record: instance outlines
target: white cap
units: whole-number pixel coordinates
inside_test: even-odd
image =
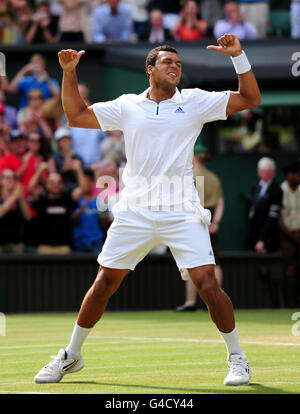
[[[58,141],[64,137],[70,137],[70,131],[68,127],[59,127],[55,132],[54,137],[56,141]]]

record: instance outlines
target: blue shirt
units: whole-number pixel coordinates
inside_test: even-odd
[[[93,199],[87,201],[87,205],[84,211],[76,223],[73,229],[73,236],[75,248],[88,243],[95,242],[99,242],[99,246],[101,245],[104,236],[104,232],[100,225],[100,212],[97,207],[96,201],[96,197]],[[85,198],[83,197],[78,200],[78,208],[80,208],[84,202]]]
[[[130,41],[133,29],[133,22],[131,12],[131,8],[126,4],[121,3],[118,5],[117,14],[112,16],[110,6],[107,4],[105,4],[96,8],[93,15],[92,29],[93,39],[94,42],[100,43],[106,40],[117,40]]]
[[[84,166],[89,167],[95,162],[100,160],[102,157],[100,146],[101,142],[107,135],[106,133],[100,130],[94,129],[87,129],[83,128],[71,127],[70,130],[72,141],[72,148],[74,152],[80,156],[83,161]]]
[[[45,80],[41,80],[35,79],[37,78],[32,75],[28,75],[30,76],[24,76],[20,81],[18,85],[18,90],[21,94],[20,110],[28,105],[28,101],[27,96],[29,91],[33,89],[40,89],[42,92],[45,100],[52,97],[52,94],[49,86],[47,81]],[[59,90],[59,86],[58,82],[54,79],[50,79],[51,84],[56,88]]]

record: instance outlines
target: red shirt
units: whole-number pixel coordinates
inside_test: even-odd
[[[30,181],[36,170],[36,167],[39,161],[37,157],[31,156],[29,160],[28,164],[24,172],[20,178],[20,182],[21,182],[25,190],[24,194],[26,198],[29,196],[28,186]],[[0,174],[5,169],[10,169],[16,172],[20,169],[23,163],[22,159],[18,158],[15,154],[11,153],[4,156],[0,161]]]
[[[181,24],[179,28],[178,34],[181,41],[193,41],[200,40],[202,39],[204,34],[200,32],[197,28],[190,29],[185,26],[186,25]]]

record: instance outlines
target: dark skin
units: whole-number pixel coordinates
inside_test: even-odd
[[[79,94],[76,72],[76,67],[81,57],[86,52],[69,49],[58,52],[59,62],[63,70],[62,95],[62,103],[70,126],[97,129],[101,128],[92,109],[88,107]],[[219,286],[215,278],[214,265],[205,265],[188,269],[191,278],[197,289],[199,294],[207,306],[213,321],[219,330],[226,333],[231,332],[235,326],[235,321],[232,303],[226,294]],[[87,328],[93,327],[101,317],[110,297],[119,287],[123,279],[129,271],[128,269],[111,269],[100,266],[95,282],[86,294],[81,306],[77,321],[79,326]],[[154,66],[149,65],[147,69],[150,87],[150,98],[158,102],[169,99],[174,95],[182,73],[182,64],[179,57],[176,53],[160,51]],[[260,93],[254,75],[251,71],[239,76],[239,91],[231,92],[227,108],[227,115],[252,107],[260,103]],[[218,46],[208,46],[208,49],[233,56],[239,56],[243,50],[236,36],[227,34],[218,39]]]

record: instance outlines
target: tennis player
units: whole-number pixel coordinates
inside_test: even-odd
[[[112,101],[86,106],[78,91],[76,67],[85,51],[61,50],[58,54],[59,62],[63,70],[62,93],[63,107],[70,126],[108,130],[122,130],[124,134],[127,162],[123,175],[125,186],[120,199],[113,208],[114,220],[108,232],[106,241],[98,258],[100,269],[93,284],[84,297],[69,345],[58,353],[35,377],[36,383],[55,383],[60,381],[65,374],[79,371],[84,365],[81,348],[88,334],[101,317],[110,297],[118,288],[126,274],[136,266],[155,245],[162,244],[169,246],[179,269],[186,268],[226,345],[229,372],[224,381],[225,385],[248,385],[251,375],[248,361],[240,347],[232,303],[224,291],[219,287],[214,274],[215,261],[212,251],[208,229],[210,222],[210,212],[202,207],[193,182],[192,162],[194,145],[204,123],[219,120],[225,120],[228,115],[256,106],[261,102],[260,92],[249,62],[237,37],[232,34],[226,34],[217,40],[218,45],[212,45],[207,48],[230,56],[237,75],[239,84],[238,91],[209,92],[199,89],[177,89],[182,73],[182,63],[175,48],[168,46],[160,46],[149,52],[146,61],[146,72],[151,86],[140,95],[130,94],[123,95]]]

